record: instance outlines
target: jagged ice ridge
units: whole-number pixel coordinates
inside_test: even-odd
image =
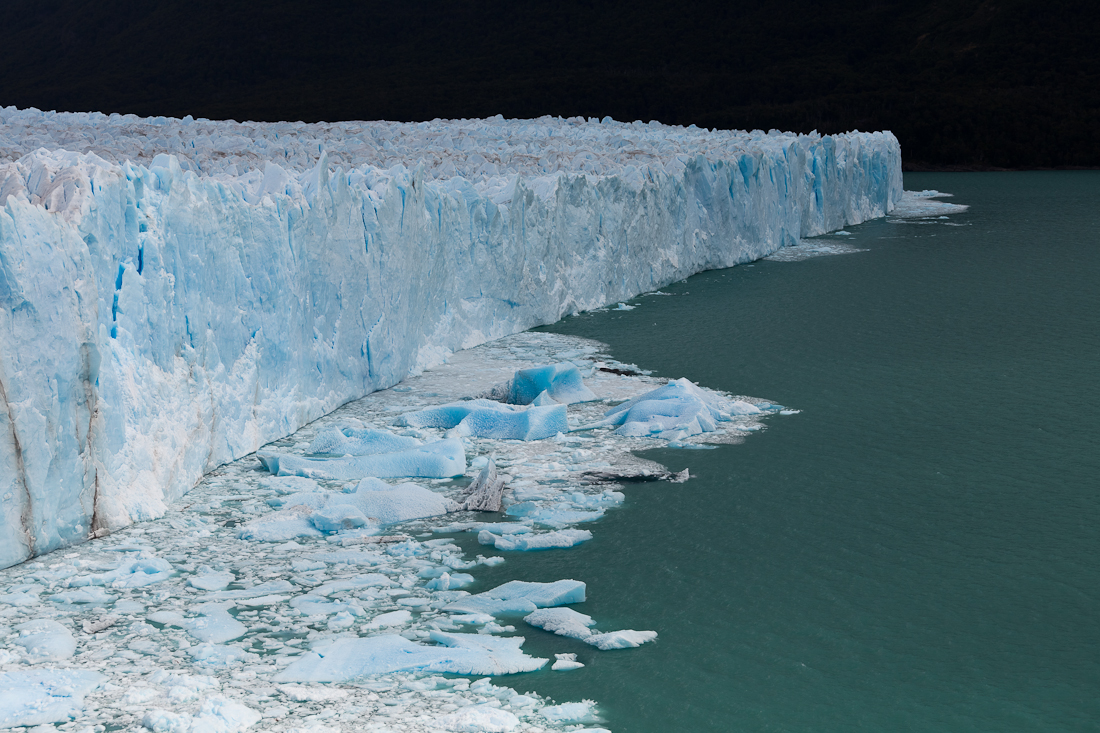
[[[831,135],[719,131],[592,119],[468,120],[421,123],[248,123],[0,109],[0,121],[0,567],[161,513],[207,472],[374,390],[386,388],[461,349],[661,287],[700,271],[754,260],[810,236],[885,215],[902,196],[900,146],[890,132]]]

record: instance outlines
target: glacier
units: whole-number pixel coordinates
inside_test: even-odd
[[[725,131],[579,118],[453,120],[424,122],[260,123],[6,109],[0,115],[0,567],[161,515],[206,473],[373,391],[391,386],[465,348],[651,291],[700,271],[756,260],[812,236],[890,213],[902,195],[900,145],[889,132],[830,135]]]

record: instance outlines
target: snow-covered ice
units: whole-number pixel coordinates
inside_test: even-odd
[[[382,635],[363,638],[337,639],[318,652],[305,654],[275,676],[276,681],[313,682],[347,682],[369,676],[404,671],[416,671],[473,675],[499,675],[533,671],[542,667],[547,660],[528,656],[519,649],[524,640],[520,637],[499,637],[477,634],[461,634],[432,631],[429,637],[436,645],[417,644],[400,635]]]
[[[454,351],[636,296],[701,271],[755,260],[802,239],[887,214],[902,197],[900,146],[889,132],[830,135],[724,131],[592,119],[468,120],[421,123],[247,123],[23,110],[0,108],[0,496],[0,567],[162,514],[209,471],[290,433],[350,401],[443,362]],[[344,459],[347,479],[378,464],[360,456]],[[569,360],[554,354],[534,366]]]
[[[668,382],[663,386],[627,401],[607,411],[603,419],[583,427],[589,429],[599,427],[618,426],[616,433],[629,436],[647,436],[651,435],[674,442],[717,430],[717,422],[729,422],[732,416],[754,415],[763,412],[762,408],[741,400],[729,400],[716,393],[702,389],[685,378]],[[779,406],[770,405],[765,408],[778,410]]]
[[[658,634],[653,631],[622,630],[610,632],[598,632],[590,628],[596,623],[591,617],[569,608],[546,608],[535,611],[524,618],[526,623],[558,635],[583,641],[604,650],[632,648],[656,639]]]
[[[67,722],[81,711],[84,697],[108,678],[92,670],[39,669],[0,672],[0,728],[7,728]]]

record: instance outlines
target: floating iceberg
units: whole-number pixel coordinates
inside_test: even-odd
[[[489,591],[466,597],[445,606],[444,611],[494,615],[506,613],[529,613],[541,608],[581,602],[585,600],[586,584],[580,581],[572,580],[561,580],[548,583],[519,581],[511,581]]]
[[[623,403],[607,411],[603,420],[585,426],[580,429],[591,429],[599,427],[618,426],[617,433],[628,436],[653,436],[672,441],[716,430],[716,422],[729,420],[734,416],[754,415],[763,412],[760,408],[741,400],[728,400],[698,387],[686,379],[670,380],[666,385]]]
[[[394,384],[464,348],[653,290],[694,273],[758,259],[800,239],[887,214],[901,197],[901,148],[892,134],[797,135],[559,119],[435,121],[426,125],[358,122],[321,125],[244,123],[2,109],[0,120],[0,494],[13,497],[0,505],[0,567],[156,516],[212,469],[290,433],[352,399]],[[325,476],[368,476],[379,464],[346,460]],[[443,475],[442,466],[415,475]]]
[[[392,478],[403,477],[445,478],[463,475],[466,469],[465,454],[461,441],[454,439],[447,439],[394,452],[378,453],[341,458],[314,458],[270,452],[257,452],[257,457],[263,466],[272,473],[281,476],[291,475],[325,479],[354,479],[366,477]]]
[[[518,370],[513,377],[509,398],[509,403],[522,405],[533,404],[542,394],[557,403],[571,404],[596,400],[596,395],[584,385],[580,372],[574,364],[565,363],[534,367]]]
[[[656,639],[658,634],[654,631],[643,631],[625,630],[602,633],[590,629],[596,623],[591,617],[568,608],[544,608],[534,612],[524,618],[526,623],[558,635],[583,641],[602,650],[632,648]]]
[[[566,529],[548,532],[524,534],[500,535],[495,534],[487,529],[479,531],[478,540],[480,544],[493,546],[499,550],[511,550],[526,551],[573,547],[591,539],[592,533],[586,530],[574,530]]]
[[[396,635],[385,635],[362,638],[340,638],[320,651],[305,654],[275,676],[275,681],[296,682],[347,682],[370,675],[385,674],[401,671],[415,671],[476,675],[497,675],[533,671],[545,665],[548,660],[531,657],[519,650],[524,640],[520,637],[503,638],[477,634],[457,634],[433,631],[429,637],[440,646],[420,645]]]

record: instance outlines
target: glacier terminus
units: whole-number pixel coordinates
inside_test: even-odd
[[[651,291],[698,272],[753,261],[811,236],[886,215],[902,196],[900,145],[886,132],[831,135],[722,131],[580,118],[492,119],[424,122],[260,123],[45,112],[0,108],[0,567],[164,514],[209,471],[289,434],[342,405],[439,364],[453,352]]]

